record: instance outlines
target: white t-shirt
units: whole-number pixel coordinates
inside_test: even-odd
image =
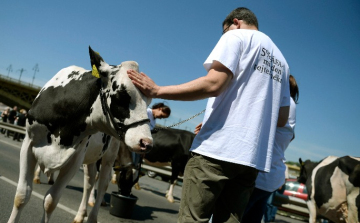
[[[296,105],[292,98],[291,99],[290,109],[288,121],[284,127],[277,127],[276,132],[272,160],[271,169],[269,173],[259,172],[256,180],[255,187],[269,192],[273,192],[285,183],[286,173],[285,157],[284,154],[290,142],[294,135],[295,126],[296,122]]]
[[[208,72],[214,60],[218,61],[228,68],[233,74],[233,78],[227,89],[217,97],[209,98],[202,128],[196,136],[192,145],[191,151],[220,160],[253,167],[259,170],[269,172],[270,170],[272,151],[279,110],[281,106],[290,106],[289,83],[289,68],[285,59],[280,51],[268,36],[259,31],[243,29],[229,31],[223,35],[203,65]]]
[[[151,108],[147,108],[147,114],[150,121],[150,130],[153,130],[155,128],[156,122],[156,121],[153,115],[152,110]]]

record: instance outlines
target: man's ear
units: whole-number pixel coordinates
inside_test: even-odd
[[[241,25],[241,22],[243,21],[241,21],[236,18],[233,19],[233,24],[237,26],[237,29],[240,29]]]

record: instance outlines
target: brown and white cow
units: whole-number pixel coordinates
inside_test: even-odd
[[[301,166],[300,175],[298,179],[299,182],[306,184],[308,195],[308,199],[307,203],[309,211],[309,223],[315,223],[317,215],[320,215],[327,218],[332,221],[338,223],[347,222],[351,223],[360,222],[360,214],[359,210],[360,206],[360,158],[347,156],[341,157],[330,156],[317,163],[312,162],[309,160],[303,161],[299,159]]]
[[[106,63],[99,54],[94,52],[89,46],[89,52],[93,71],[99,73],[99,78],[93,77],[92,72],[76,66],[71,66],[60,71],[44,86],[34,101],[29,113],[26,128],[26,135],[21,148],[20,157],[20,174],[12,212],[8,222],[18,222],[21,211],[29,200],[31,193],[35,166],[37,162],[46,175],[59,169],[59,174],[55,182],[46,194],[44,200],[44,211],[42,222],[48,222],[54,209],[57,205],[63,190],[79,168],[86,159],[96,161],[107,152],[101,150],[93,151],[86,151],[86,137],[100,131],[124,141],[133,151],[141,153],[149,150],[152,145],[152,139],[146,109],[150,101],[134,86],[126,73],[128,69],[138,70],[138,64],[132,61],[124,62],[117,66],[112,66]],[[96,222],[96,213],[88,217],[88,222]]]

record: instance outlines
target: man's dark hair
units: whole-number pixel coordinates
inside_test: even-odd
[[[239,7],[234,10],[227,16],[223,22],[222,27],[227,26],[233,24],[233,19],[236,18],[239,20],[243,20],[247,25],[254,25],[258,30],[258,22],[257,18],[253,12],[247,8],[243,7]]]

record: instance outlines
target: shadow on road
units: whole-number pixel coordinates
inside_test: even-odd
[[[162,212],[172,214],[176,214],[179,212],[174,210],[161,208],[145,206],[140,206],[136,205],[134,209],[132,219],[135,220],[143,220],[141,221],[152,219],[150,220],[155,220],[157,217],[152,214],[155,212]]]
[[[158,195],[159,196],[164,197],[165,200],[165,195],[167,194],[157,191],[158,190],[154,190],[144,187],[142,187],[142,190],[148,191],[153,193],[154,194]],[[179,198],[175,196],[174,195],[174,199],[176,203],[180,203],[180,198]]]

